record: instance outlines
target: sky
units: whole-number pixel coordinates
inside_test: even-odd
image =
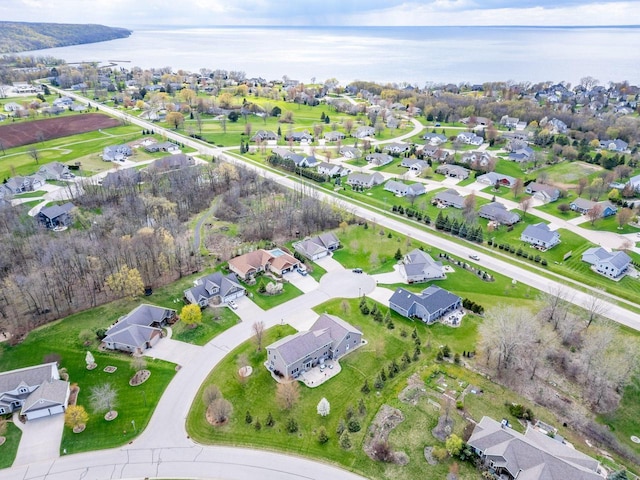
[[[165,25],[194,26],[249,25],[344,26],[495,25],[583,26],[640,24],[640,0],[449,0],[211,0],[0,0],[2,5],[2,20],[15,21],[70,23],[92,23],[130,28]]]

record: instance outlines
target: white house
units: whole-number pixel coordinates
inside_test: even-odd
[[[582,261],[590,264],[592,270],[606,277],[618,280],[623,277],[626,273],[631,264],[631,259],[626,253],[621,251],[613,252],[609,252],[601,247],[594,247],[586,250],[582,255]]]
[[[543,223],[539,223],[532,225],[528,225],[522,233],[520,239],[532,245],[546,249],[549,249],[560,243],[560,236],[558,232],[550,229],[549,226]]]

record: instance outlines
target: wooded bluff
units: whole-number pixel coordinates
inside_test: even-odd
[[[128,37],[133,32],[123,28],[108,27],[103,25],[83,24],[33,23],[0,21],[0,54],[7,53],[12,53],[81,44],[92,43]]]

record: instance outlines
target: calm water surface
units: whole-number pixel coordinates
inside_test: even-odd
[[[136,28],[131,37],[107,42],[43,50],[29,53],[52,55],[70,62],[89,61],[106,62],[110,60],[128,61],[122,66],[159,67],[197,71],[201,68],[243,70],[249,77],[259,76],[269,79],[280,79],[283,75],[306,82],[315,77],[319,81],[334,77],[343,83],[358,79],[382,82],[406,82],[421,86],[428,82],[479,83],[496,80],[533,81],[567,81],[576,84],[580,78],[589,75],[603,82],[628,80],[632,84],[640,84],[640,27],[601,28],[471,27],[237,27],[186,28],[180,27]]]

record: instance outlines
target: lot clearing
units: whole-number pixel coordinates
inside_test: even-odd
[[[0,126],[0,139],[5,149],[25,145],[36,143],[41,141],[53,139],[96,130],[104,128],[109,128],[121,125],[120,121],[103,114],[97,113],[85,114],[24,122]]]

